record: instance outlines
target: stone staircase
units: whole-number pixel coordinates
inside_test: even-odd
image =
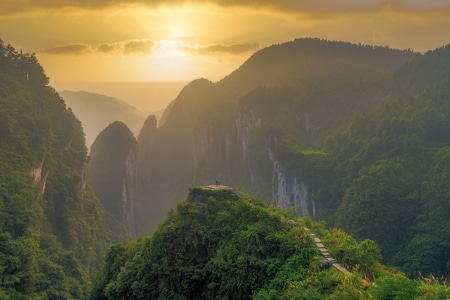
[[[350,274],[350,272],[345,268],[338,263],[329,253],[321,241],[312,231],[308,229],[308,231],[309,235],[313,238],[315,243],[324,259],[323,259],[322,263],[322,267],[323,269],[327,269],[332,266],[342,273],[346,274]]]

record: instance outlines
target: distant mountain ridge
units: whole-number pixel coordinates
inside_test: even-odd
[[[217,83],[204,79],[197,79],[185,86],[178,96],[165,110],[160,126],[141,131],[150,134],[152,138],[138,137],[142,141],[151,141],[151,145],[139,144],[138,164],[145,170],[145,176],[141,176],[135,195],[140,198],[134,203],[139,203],[144,220],[136,222],[149,222],[154,229],[161,217],[192,184],[207,184],[218,180],[254,194],[266,201],[287,206],[296,205],[298,210],[310,211],[319,214],[324,210],[319,203],[314,210],[310,191],[298,178],[296,186],[281,186],[281,182],[286,179],[278,160],[271,155],[267,145],[267,131],[273,127],[279,127],[309,147],[318,143],[322,136],[349,123],[356,112],[368,111],[385,100],[390,91],[381,87],[388,81],[390,76],[405,63],[414,58],[414,52],[316,39],[299,39],[263,49],[257,52],[239,68]],[[294,201],[290,198],[291,188],[301,191],[305,195]]]
[[[411,50],[400,50],[383,47],[367,45],[359,45],[341,41],[332,41],[315,38],[303,38],[275,45],[262,49],[253,54],[244,64],[217,83],[219,87],[226,90],[237,89],[245,93],[257,87],[297,87],[306,88],[310,85],[331,78],[335,80],[344,81],[358,79],[372,79],[384,74],[388,74],[396,70],[406,62],[413,58],[414,54]]]
[[[120,99],[86,91],[73,91],[66,90],[58,92],[65,101],[67,105],[81,121],[86,135],[86,142],[89,147],[93,142],[99,133],[110,124],[116,121],[121,121],[126,124],[135,135],[137,135],[145,120],[146,114],[133,107]]]

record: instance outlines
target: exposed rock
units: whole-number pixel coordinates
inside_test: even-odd
[[[137,152],[131,149],[125,161],[125,176],[123,180],[122,194],[123,212],[122,223],[124,223],[130,232],[130,233],[135,234],[135,220],[136,191],[137,175]]]
[[[316,216],[316,206],[305,183],[295,175],[289,174],[286,171],[282,166],[279,161],[275,159],[271,151],[269,149],[269,156],[273,163],[273,184],[272,189],[273,201],[276,206],[285,209],[295,208],[294,209],[297,216]]]
[[[258,117],[256,112],[253,108],[252,110],[237,113],[236,121],[236,125],[237,139],[242,148],[242,158],[244,159],[246,158],[249,140],[250,135],[253,131],[261,126],[262,119]]]
[[[47,171],[44,176],[43,173],[42,175],[44,163],[44,159],[42,159],[38,168],[32,168],[31,172],[30,172],[32,177],[34,178],[34,184],[39,186],[41,187],[40,196],[42,197],[44,195],[47,181],[47,179],[49,172]]]

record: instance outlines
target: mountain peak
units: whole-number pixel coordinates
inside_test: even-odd
[[[218,82],[219,86],[228,89],[232,89],[238,94],[242,94],[258,86],[307,86],[320,78],[335,77],[345,80],[353,80],[354,78],[378,76],[397,69],[404,63],[414,57],[414,52],[407,50],[398,50],[385,47],[372,46],[339,41],[332,41],[315,38],[304,38],[270,46],[256,52],[240,67]],[[372,72],[367,72],[368,68]]]

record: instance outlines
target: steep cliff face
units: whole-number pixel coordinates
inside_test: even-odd
[[[139,152],[137,166],[137,172],[138,174],[137,181],[138,189],[148,185],[151,181],[153,177],[152,174],[152,158],[156,146],[157,138],[157,121],[155,115],[150,115],[145,121],[143,126],[140,131],[137,141],[139,146]],[[137,191],[138,195],[141,192]]]
[[[138,154],[137,143],[132,133],[124,123],[118,121],[111,124],[104,130],[99,135],[92,146],[91,151],[91,160],[87,172],[87,180],[92,186],[96,194],[99,198],[105,211],[111,214],[115,219],[125,226],[130,234],[134,234],[135,230],[135,216]]]
[[[257,194],[265,201],[287,209],[293,208],[298,216],[316,216],[316,204],[313,200],[312,193],[305,182],[294,173],[286,171],[282,163],[276,159],[267,142],[265,135],[271,124],[270,116],[266,116],[256,107],[241,107],[236,113],[233,121],[225,124],[211,124],[199,128],[198,133],[193,135],[192,143],[194,148],[194,156],[195,182],[201,184],[207,184],[216,179],[220,181]],[[307,118],[309,114],[305,113],[304,131],[308,133],[313,129],[312,121]]]
[[[235,158],[235,153],[236,143],[234,137],[236,136],[234,131],[216,124],[210,124],[210,125],[197,129],[192,137],[193,157],[193,180],[199,184],[204,184],[211,183],[217,180],[230,182],[230,170],[231,164]]]
[[[273,154],[269,149],[269,156],[273,164],[272,200],[272,203],[278,207],[286,209],[293,209],[298,217],[311,216],[317,216],[316,205],[312,193],[308,188],[305,182],[295,175],[286,171],[278,160],[275,159]]]
[[[251,135],[253,131],[257,129],[261,126],[262,120],[258,115],[255,109],[250,109],[252,110],[237,113],[235,124],[236,124],[236,133],[238,142],[242,152],[242,159],[245,160],[247,153],[249,144],[249,140]]]
[[[122,204],[123,208],[122,221],[130,232],[130,233],[135,234],[135,224],[136,222],[135,217],[136,199],[137,177],[137,152],[133,149],[127,154],[125,161],[125,175],[123,180],[122,189]]]

